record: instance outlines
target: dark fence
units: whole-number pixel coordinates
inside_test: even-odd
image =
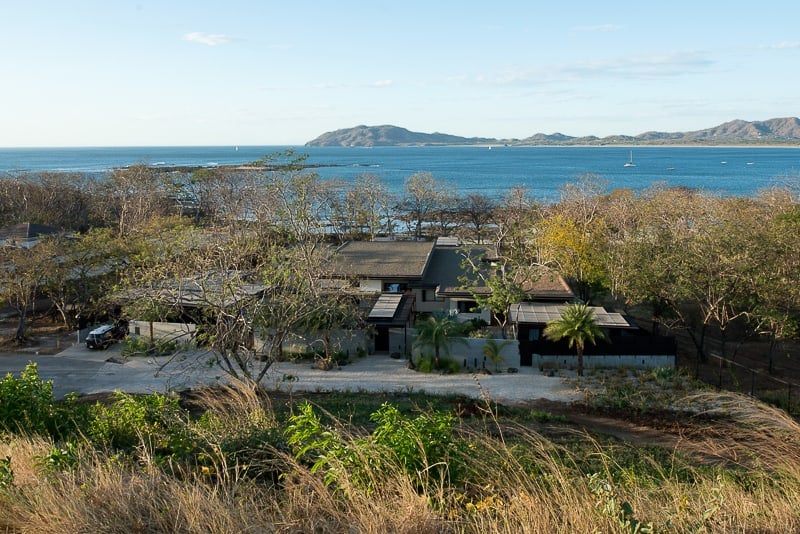
[[[718,355],[710,354],[709,359],[716,370],[714,380],[718,389],[738,392],[746,394],[783,409],[792,415],[800,415],[800,384],[795,383],[771,376],[765,371],[751,368]],[[705,376],[706,381],[713,377]]]
[[[614,338],[611,342],[601,341],[594,345],[586,342],[584,349],[584,356],[601,355],[617,356],[622,355],[676,355],[676,346],[674,338],[662,336],[635,336],[623,336]],[[528,350],[531,354],[550,355],[556,355],[575,354],[575,348],[569,348],[567,341],[554,342],[544,339],[533,341],[520,341],[521,352]]]

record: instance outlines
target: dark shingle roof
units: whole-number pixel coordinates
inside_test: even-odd
[[[563,278],[555,272],[548,270],[542,270],[544,271],[539,278],[530,283],[530,281],[523,283],[523,288],[533,300],[544,300],[569,301],[573,299],[575,295]]]
[[[355,277],[365,279],[422,279],[428,265],[434,245],[432,242],[402,241],[354,241],[346,243],[337,249],[333,255],[331,261],[333,276],[338,277]]]
[[[458,296],[471,295],[470,291],[463,287],[459,278],[466,275],[467,271],[462,265],[464,258],[463,254],[470,253],[478,262],[480,256],[487,252],[483,249],[472,249],[448,247],[435,247],[429,268],[423,280],[424,285],[437,288],[440,295]],[[473,276],[469,277],[473,279],[477,277]]]

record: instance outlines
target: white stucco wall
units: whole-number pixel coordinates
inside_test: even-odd
[[[370,338],[366,332],[345,330],[338,330],[331,333],[331,342],[332,350],[347,353],[354,357],[360,349],[369,352],[370,346],[369,347]],[[287,337],[283,344],[283,348],[284,352],[295,352],[300,353],[311,352],[315,350],[322,350],[324,347],[323,342],[320,336],[306,336],[294,334]],[[254,340],[255,350],[260,351],[266,347],[266,340],[256,336]]]
[[[196,325],[189,323],[179,323],[153,322],[153,337],[158,340],[169,340],[181,342],[192,342],[195,333]],[[129,333],[149,339],[150,333],[150,322],[134,320],[129,322]]]

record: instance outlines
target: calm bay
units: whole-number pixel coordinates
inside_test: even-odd
[[[585,147],[435,146],[389,147],[226,146],[222,147],[110,147],[88,148],[0,148],[0,176],[19,173],[64,172],[84,173],[101,177],[113,169],[138,164],[160,167],[212,167],[245,164],[287,149],[308,156],[307,162],[323,179],[339,178],[350,181],[363,174],[373,174],[382,180],[392,192],[401,193],[404,180],[416,172],[428,172],[438,179],[454,184],[460,194],[480,193],[497,198],[513,186],[528,186],[533,197],[540,200],[556,200],[561,187],[588,174],[593,175],[606,182],[608,189],[626,188],[641,190],[656,184],[686,187],[721,196],[752,196],[764,189],[776,185],[797,188],[800,181],[800,147],[700,147],[656,146],[626,147],[619,146]]]

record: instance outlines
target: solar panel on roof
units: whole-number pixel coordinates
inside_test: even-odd
[[[395,314],[398,308],[403,296],[398,294],[384,294],[379,297],[369,314],[368,318],[381,318],[388,319],[394,317]]]
[[[565,307],[564,305],[529,303],[521,303],[516,306],[516,309],[512,309],[512,314],[516,311],[516,321],[521,323],[538,324],[546,324],[561,317],[562,312]],[[631,325],[621,314],[614,312],[609,312],[601,307],[590,307],[594,315],[596,323],[602,327],[631,327]]]
[[[455,247],[459,246],[460,242],[459,238],[455,237],[445,236],[441,236],[443,237],[438,237],[436,242],[437,246],[450,247]]]

